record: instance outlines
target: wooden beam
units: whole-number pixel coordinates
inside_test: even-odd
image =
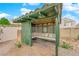
[[[48,18],[35,20],[32,21],[33,24],[41,24],[52,23],[52,22],[55,23],[55,19],[56,17],[52,18]]]

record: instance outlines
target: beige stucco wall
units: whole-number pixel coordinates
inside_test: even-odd
[[[77,37],[79,34],[79,28],[61,28],[60,31],[60,38],[70,38],[77,39]]]
[[[3,27],[3,32],[0,36],[1,39],[0,42],[2,42],[10,40],[16,40],[17,36],[17,27],[5,27],[4,29]]]

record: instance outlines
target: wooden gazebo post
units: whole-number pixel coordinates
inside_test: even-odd
[[[60,20],[59,15],[57,15],[56,20],[56,50],[55,48],[56,52],[56,56],[58,56],[58,52],[59,42],[59,36],[60,38],[59,32],[60,34],[59,29],[59,18]]]
[[[55,9],[59,11],[58,12],[56,18],[56,29],[55,27],[56,31],[56,50],[55,48],[56,52],[55,50],[56,56],[58,56],[58,50],[60,37],[60,25],[59,25],[61,21],[61,17],[62,9],[62,4],[61,4],[57,6],[59,8]],[[61,9],[60,10],[60,8],[61,8]]]

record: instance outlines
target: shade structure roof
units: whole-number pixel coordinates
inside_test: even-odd
[[[29,13],[21,16],[15,19],[14,20],[13,22],[17,23],[21,23],[29,21],[29,20],[33,23],[37,23],[42,22],[40,23],[47,22],[51,22],[52,20],[56,20],[54,18],[58,15],[60,15],[61,18],[61,16],[62,4],[60,3],[53,3],[49,4],[43,4],[45,5],[41,8],[36,9],[36,10]],[[46,21],[43,20],[44,18],[45,20]],[[50,19],[50,20],[49,21],[49,19]]]

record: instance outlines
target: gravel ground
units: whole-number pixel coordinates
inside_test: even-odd
[[[33,46],[31,47],[27,45],[22,45],[22,47],[21,48],[17,48],[14,43],[16,42],[14,41],[9,41],[2,43],[0,43],[0,55],[7,56],[55,56],[55,43],[54,42],[50,42],[42,40],[41,40],[37,39],[39,40],[34,40],[33,42]],[[72,49],[66,49],[59,47],[59,56],[79,56],[79,51],[76,51]]]

